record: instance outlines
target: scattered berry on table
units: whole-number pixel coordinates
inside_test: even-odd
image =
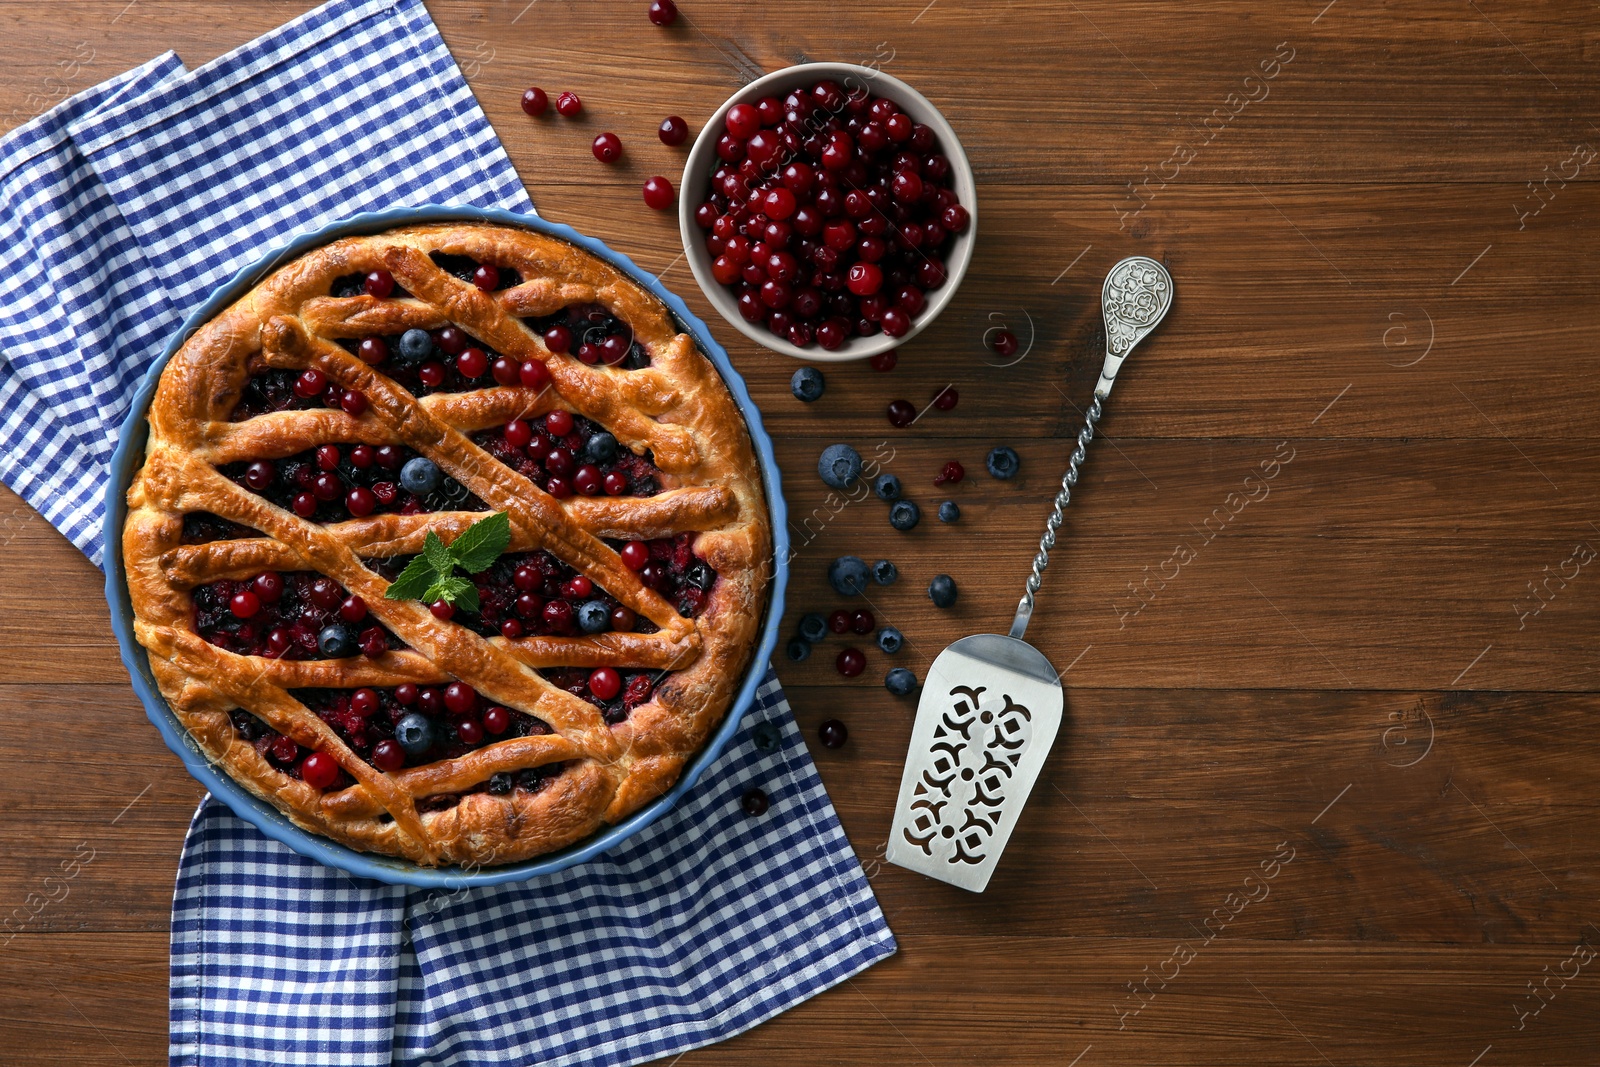
[[[939,505],[938,514],[940,521],[947,523],[953,523],[959,520],[961,514],[959,506],[952,500],[946,500]]]
[[[992,336],[989,341],[990,346],[999,356],[1008,357],[1015,354],[1019,346],[1018,338],[1009,330],[1001,329]]]
[[[688,126],[683,118],[673,115],[663,120],[658,131],[659,138],[665,145],[674,146],[682,144],[686,140],[688,133]]]
[[[891,655],[899,652],[903,646],[904,640],[902,633],[896,628],[887,626],[880,630],[877,636],[877,643],[880,650]]]
[[[675,22],[678,12],[676,5],[673,0],[652,0],[648,10],[648,17],[653,24],[663,27],[669,26]]]
[[[795,397],[803,402],[809,403],[821,398],[825,389],[825,380],[821,371],[814,367],[806,366],[796,370],[791,379],[791,392]]]
[[[828,629],[835,634],[844,634],[850,631],[852,616],[850,612],[840,609],[831,613],[827,621]]]
[[[868,583],[869,571],[865,562],[858,556],[842,556],[835,559],[830,565],[828,571],[828,580],[835,591],[843,596],[856,596],[864,592]]]
[[[834,489],[847,489],[862,473],[862,461],[858,451],[846,444],[835,444],[827,447],[821,454],[818,465],[819,476],[825,484]]]
[[[1018,471],[1020,467],[1020,457],[1015,450],[1007,446],[999,446],[992,449],[988,454],[986,460],[986,468],[993,477],[1004,480],[1012,478]]]
[[[824,640],[828,632],[828,624],[826,618],[818,613],[809,613],[801,617],[798,626],[799,635],[809,642],[816,643]]]
[[[767,795],[760,788],[750,787],[741,797],[741,807],[745,814],[751,817],[758,817],[764,814],[768,809],[769,803]]]
[[[848,738],[848,730],[844,723],[836,719],[829,719],[820,724],[818,732],[819,738],[824,747],[831,749],[837,749],[843,746]]]
[[[852,617],[852,629],[855,633],[864,635],[873,631],[876,627],[876,622],[872,612],[865,610],[857,610]]]
[[[960,482],[964,477],[964,468],[960,462],[952,460],[945,464],[934,481],[935,486]]]
[[[871,567],[871,572],[873,580],[876,584],[886,586],[894,583],[898,577],[898,568],[893,562],[885,559],[881,559],[874,562]]]
[[[890,523],[895,529],[903,532],[913,529],[920,520],[920,509],[915,502],[907,500],[901,500],[894,503],[890,511]]]
[[[913,672],[903,667],[896,667],[887,672],[884,683],[887,690],[897,696],[909,696],[916,690],[917,680]]]
[[[936,393],[932,401],[933,406],[939,410],[946,411],[953,409],[957,405],[960,394],[952,387],[947,387]]]
[[[580,114],[582,110],[582,102],[577,93],[568,91],[559,94],[556,104],[556,109],[563,117],[572,118]]]
[[[752,742],[758,751],[767,752],[775,751],[780,747],[782,738],[780,730],[770,722],[763,721],[755,725],[751,734]]]
[[[910,425],[916,418],[917,414],[916,410],[907,400],[897,399],[888,404],[887,415],[890,424],[898,428],[903,428]]]
[[[949,608],[955,604],[958,593],[956,583],[950,576],[942,574],[936,576],[930,583],[928,590],[929,597],[936,607],[943,608]]]
[[[595,137],[592,146],[593,155],[602,163],[613,163],[620,159],[623,151],[621,139],[614,133],[607,131],[602,133]]]
[[[647,206],[658,211],[664,211],[671,207],[675,195],[673,187],[668,179],[658,175],[647,179],[643,186],[642,196]]]
[[[525,113],[532,117],[542,116],[547,110],[549,103],[547,95],[540,87],[529,87],[522,96],[521,106]]]
[[[400,477],[402,488],[418,497],[424,497],[437,491],[441,487],[443,476],[442,471],[432,460],[419,456],[411,459],[401,468]]]
[[[841,675],[852,678],[860,675],[865,667],[865,656],[861,651],[853,647],[847,647],[838,654],[836,661],[836,668]]]
[[[885,372],[893,370],[897,363],[897,349],[889,349],[870,358],[869,362],[873,369],[880,372]]]
[[[803,637],[793,637],[787,644],[786,653],[791,661],[802,662],[809,658],[812,648],[811,643]]]
[[[874,482],[874,491],[879,498],[887,502],[892,502],[899,499],[902,493],[902,484],[898,476],[888,473],[883,473]]]

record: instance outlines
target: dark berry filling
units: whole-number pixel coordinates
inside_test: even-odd
[[[468,256],[452,255],[436,251],[429,254],[436,266],[462,281],[477,285],[486,291],[494,291],[520,285],[522,280],[519,272],[514,268],[482,264]]]
[[[615,668],[584,668],[559,667],[542,669],[538,672],[552,684],[599,707],[607,724],[615,725],[625,721],[633,709],[649,701],[657,684],[669,672],[657,671],[620,671]]]
[[[208,512],[191,512],[183,515],[182,544],[193,545],[260,536],[259,531]]]
[[[652,633],[659,627],[618,603],[617,599],[547,551],[503,554],[490,568],[473,577],[479,597],[478,612],[456,611],[453,620],[484,636],[502,636],[512,639],[532,635],[573,636],[614,631]],[[404,566],[404,559],[385,561],[389,567]]]
[[[405,647],[402,641],[369,615],[364,600],[348,593],[336,581],[313,572],[265,572],[245,581],[222,579],[194,588],[195,630],[208,642],[237,654],[289,660],[316,660],[366,655],[372,658]]]
[[[343,408],[348,394],[344,389],[319,372],[263,367],[252,374],[245,384],[239,400],[230,414],[230,421],[237,422],[267,413],[288,410],[303,410],[320,407]]]
[[[717,577],[716,572],[706,563],[694,555],[692,547],[695,534],[685,533],[671,537],[642,542],[611,542],[629,568],[637,571],[643,584],[659,593],[676,607],[681,616],[694,618],[702,611]]]
[[[413,514],[447,510],[484,511],[488,506],[455,479],[409,447],[340,443],[330,443],[278,460],[239,461],[220,467],[221,473],[239,485],[304,518],[326,523],[381,513]]]
[[[648,351],[634,338],[632,329],[599,304],[585,303],[566,307],[550,315],[522,320],[525,325],[544,339],[547,348],[558,354],[569,354],[588,365],[602,364],[628,370],[640,369],[651,365]]]
[[[334,280],[330,287],[330,295],[337,298],[347,298],[362,295],[377,295],[381,293],[388,298],[405,298],[411,295],[385,271],[368,273],[356,273],[340,276]]]
[[[469,687],[460,682],[426,686],[411,684],[383,688],[295,690],[292,695],[329,724],[345,743],[363,759],[384,771],[455,758],[501,740],[553,733],[545,722],[519,711],[488,703]]]
[[[661,492],[661,473],[649,455],[640,456],[618,443],[615,437],[598,424],[582,416],[558,410],[538,419],[516,420],[504,426],[478,432],[471,437],[475,443],[555,497],[564,498],[575,495],[651,496]]]
[[[430,331],[417,330],[397,335],[375,335],[359,339],[350,338],[339,340],[341,346],[419,397],[437,393],[455,393],[502,385],[514,385],[519,381],[518,365],[458,327],[448,326]],[[415,337],[415,347],[404,339],[412,333]]]

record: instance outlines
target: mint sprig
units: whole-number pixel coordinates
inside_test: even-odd
[[[414,599],[429,603],[441,600],[463,610],[475,612],[480,607],[475,583],[455,572],[459,569],[474,574],[487,570],[510,544],[509,514],[501,512],[475,522],[449,545],[445,545],[433,530],[427,531],[422,553],[415,557],[385,591],[385,599]]]

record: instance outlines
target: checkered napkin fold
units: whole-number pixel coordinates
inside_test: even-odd
[[[558,874],[488,889],[427,892],[363,881],[296,855],[208,798],[195,815],[180,862],[172,924],[171,1055],[173,1064],[631,1064],[725,1039],[843,980],[894,951],[894,942],[806,751],[776,680],[769,674],[735,741],[674,811],[601,857]],[[239,270],[292,237],[344,216],[406,204],[459,203],[533,212],[520,180],[418,0],[336,0],[191,73],[171,52],[68,100],[0,140],[0,239],[12,252],[0,282],[0,477],[97,563],[116,546],[101,524],[105,471],[134,386],[194,306]],[[750,820],[737,801],[751,783],[770,794],[770,812]]]

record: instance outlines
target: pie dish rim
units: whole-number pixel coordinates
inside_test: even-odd
[[[564,224],[504,209],[433,204],[358,214],[306,232],[258,259],[217,288],[192,312],[142,378],[118,434],[106,494],[106,593],[121,658],[148,717],[191,775],[244,820],[301,855],[361,877],[424,888],[456,888],[497,885],[561,871],[608,851],[663,816],[690,790],[739,729],[768,670],[784,608],[789,548],[785,505],[772,441],[741,377],[703,321],[677,296],[626,256]],[[121,551],[113,549],[127,516],[127,491],[143,462],[148,431],[146,415],[167,362],[196,331],[288,262],[343,237],[375,234],[405,227],[452,221],[523,228],[573,244],[620,270],[662,302],[717,370],[746,423],[759,466],[772,537],[773,559],[764,620],[744,677],[721,723],[668,791],[627,818],[568,848],[502,867],[469,870],[459,867],[422,867],[398,857],[361,852],[296,826],[281,811],[255,796],[212,762],[171,710],[150,672],[146,651],[134,637],[132,610]]]

